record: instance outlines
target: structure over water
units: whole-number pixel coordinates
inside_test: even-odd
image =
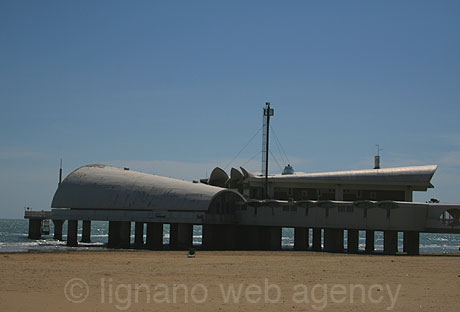
[[[460,205],[432,203],[413,203],[413,191],[425,191],[433,186],[430,181],[438,166],[422,166],[380,169],[376,162],[376,169],[319,173],[295,173],[291,165],[281,174],[269,175],[268,170],[262,175],[232,168],[229,176],[223,169],[215,168],[208,179],[195,183],[103,165],[87,165],[72,172],[60,183],[53,199],[50,212],[41,213],[26,211],[25,217],[29,219],[29,238],[39,238],[42,219],[53,219],[55,239],[62,239],[63,223],[67,220],[67,245],[78,246],[77,236],[78,224],[82,220],[82,242],[90,242],[91,220],[109,221],[109,233],[108,246],[115,248],[129,248],[134,247],[156,249],[166,248],[163,244],[163,224],[170,224],[170,249],[186,249],[192,247],[193,225],[202,225],[202,249],[281,250],[281,227],[295,228],[294,249],[339,252],[344,251],[344,231],[347,231],[347,251],[351,253],[358,252],[359,231],[366,231],[365,252],[374,252],[374,231],[384,231],[384,253],[391,254],[398,252],[397,238],[400,231],[404,233],[404,252],[414,255],[419,253],[419,236],[420,232],[439,233],[460,233]],[[131,242],[131,223],[135,221],[135,240]],[[313,237],[311,246],[309,238],[310,228]],[[143,237],[146,223],[146,242]]]

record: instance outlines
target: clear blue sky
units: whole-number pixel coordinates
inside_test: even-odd
[[[64,175],[81,166],[90,163],[105,163],[188,180],[202,178],[216,166],[225,166],[257,131],[261,127],[264,102],[269,100],[276,111],[272,124],[294,168],[298,171],[312,172],[372,168],[376,144],[382,145],[382,167],[429,164],[440,166],[432,182],[437,188],[414,196],[419,202],[434,197],[447,202],[460,202],[460,1],[11,1],[2,0],[0,8],[0,218],[22,218],[24,206],[47,210],[57,186],[59,159],[64,158]],[[237,167],[262,150],[260,133],[231,165]],[[260,156],[246,164],[249,170],[260,171]],[[271,173],[279,172],[277,165],[272,161]],[[280,163],[279,154],[272,150]]]

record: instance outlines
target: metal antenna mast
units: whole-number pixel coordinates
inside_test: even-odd
[[[274,116],[274,109],[270,108],[270,102],[266,102],[266,107],[264,108],[263,131],[263,136],[262,159],[262,172],[265,176],[264,199],[268,198],[268,169],[269,147],[269,138],[270,120],[270,116]]]
[[[59,177],[59,181],[58,186],[60,186],[62,182],[62,157],[60,160],[60,164]]]

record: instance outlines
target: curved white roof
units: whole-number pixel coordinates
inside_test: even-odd
[[[268,179],[272,182],[279,182],[324,183],[349,184],[363,184],[386,185],[405,185],[427,187],[425,188],[433,187],[430,182],[437,168],[436,164],[426,166],[416,166],[395,168],[375,169],[347,171],[316,173],[303,173],[299,172],[287,175],[269,175]],[[264,178],[263,176],[245,175],[249,180],[256,181]]]
[[[229,190],[208,185],[200,184],[129,170],[102,165],[88,165],[75,170],[64,179],[54,196],[51,207],[56,208],[95,209],[114,209],[149,210],[207,211],[212,199],[220,192],[234,192]]]

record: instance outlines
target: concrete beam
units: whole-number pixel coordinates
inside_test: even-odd
[[[42,220],[40,219],[29,219],[29,227],[28,238],[31,239],[40,239],[41,237],[41,226]]]
[[[140,248],[144,246],[144,241],[143,237],[144,233],[144,223],[142,222],[135,222],[135,239],[134,241],[135,247]]]
[[[193,246],[193,224],[176,223],[172,223],[170,226],[170,243],[169,245],[171,249],[182,250],[190,248]]]
[[[298,227],[294,228],[294,250],[299,251],[304,251],[308,250],[309,246],[309,229],[307,228],[303,228]]]
[[[398,249],[398,231],[389,230],[388,231],[384,231],[384,254],[391,255],[393,255],[397,253]]]
[[[406,251],[408,255],[419,255],[419,253],[420,233],[415,231],[408,231],[403,233],[405,238],[404,242],[405,250]]]
[[[375,232],[372,230],[366,230],[366,239],[365,252],[368,253],[373,253],[375,249]]]
[[[347,230],[347,251],[350,253],[357,253],[359,249],[359,230],[351,229],[353,230],[348,229],[350,230]]]
[[[91,233],[91,221],[89,220],[83,220],[82,229],[82,235],[81,242],[88,243],[92,242],[91,241],[91,237],[90,239]]]
[[[163,223],[159,223],[149,222],[147,224],[146,246],[146,247],[150,249],[154,249],[158,250],[163,248]]]
[[[62,242],[62,233],[64,220],[51,220],[53,221],[54,229],[54,234],[53,238],[57,240],[61,240]]]
[[[321,251],[322,249],[321,243],[322,233],[321,228],[313,228],[312,246],[312,250],[315,251]]]
[[[78,230],[78,220],[68,220],[67,240],[67,246],[75,247],[78,246],[77,234]]]

